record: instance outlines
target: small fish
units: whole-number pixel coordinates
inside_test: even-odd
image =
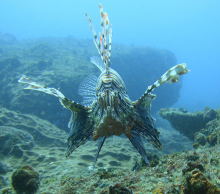
[[[149,164],[144,146],[141,137],[145,138],[158,149],[162,150],[162,145],[159,139],[159,132],[155,126],[155,122],[150,113],[151,102],[157,96],[150,93],[156,88],[165,83],[169,83],[171,84],[177,82],[180,76],[189,72],[185,63],[177,65],[171,68],[152,85],[147,88],[146,92],[136,101],[132,101],[129,97],[124,82],[118,73],[110,67],[112,35],[112,24],[108,32],[109,24],[108,14],[104,12],[101,4],[99,4],[101,23],[101,31],[98,37],[90,19],[85,12],[86,16],[94,36],[94,42],[100,56],[100,57],[95,56],[91,57],[91,63],[97,66],[101,72],[100,77],[90,76],[83,81],[79,88],[79,92],[83,97],[83,103],[80,104],[66,98],[60,91],[32,81],[24,75],[17,82],[28,84],[29,85],[25,89],[35,90],[47,93],[58,97],[62,106],[70,110],[72,114],[70,121],[68,125],[71,130],[68,138],[67,139],[68,146],[65,154],[67,158],[75,149],[84,144],[93,136],[94,141],[100,139],[93,166],[95,167],[96,162],[102,147],[107,137],[114,136],[119,136],[123,134],[127,137],[146,162]],[[106,37],[109,33],[109,38]]]

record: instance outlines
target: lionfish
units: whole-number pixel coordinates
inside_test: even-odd
[[[159,132],[155,126],[155,121],[150,113],[151,103],[156,96],[150,93],[156,88],[165,83],[173,83],[178,82],[179,76],[185,74],[189,71],[185,63],[180,64],[175,66],[170,69],[156,81],[153,85],[149,86],[145,93],[136,101],[132,101],[128,96],[124,82],[118,73],[110,67],[112,35],[112,25],[111,25],[108,33],[109,23],[108,14],[103,11],[103,7],[100,3],[99,5],[101,20],[101,31],[98,36],[96,33],[91,20],[85,12],[86,16],[94,36],[94,42],[100,56],[100,57],[95,56],[91,57],[91,62],[98,67],[101,72],[100,77],[90,76],[80,85],[79,92],[83,97],[83,104],[80,104],[68,99],[58,90],[32,81],[24,75],[17,81],[29,85],[25,89],[35,90],[47,93],[58,97],[61,104],[64,108],[69,109],[72,113],[69,124],[70,132],[67,140],[68,146],[65,153],[67,158],[75,149],[84,144],[92,137],[95,142],[98,138],[100,140],[94,162],[94,167],[102,147],[107,137],[125,135],[143,158],[145,162],[149,164],[144,146],[141,137],[145,138],[158,149],[162,150],[162,145],[159,139]],[[109,43],[107,43],[107,36],[109,33]]]

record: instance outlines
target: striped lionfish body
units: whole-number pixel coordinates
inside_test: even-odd
[[[68,157],[74,150],[88,141],[92,136],[94,140],[100,139],[98,149],[95,158],[94,167],[100,151],[107,137],[114,135],[119,136],[124,133],[126,136],[144,159],[146,163],[149,163],[147,158],[145,149],[141,139],[141,137],[146,139],[158,149],[162,150],[162,145],[159,139],[159,133],[155,127],[154,120],[151,116],[150,111],[151,102],[156,96],[150,93],[156,88],[165,83],[173,83],[178,82],[179,75],[186,74],[188,71],[185,63],[174,66],[152,85],[148,87],[145,93],[136,101],[131,101],[127,93],[125,85],[122,79],[118,73],[110,67],[112,33],[112,24],[108,33],[109,21],[107,13],[104,13],[102,5],[100,3],[101,31],[98,36],[95,31],[90,18],[86,15],[94,36],[94,43],[101,57],[91,56],[91,62],[98,67],[101,72],[100,77],[91,76],[85,79],[80,86],[79,92],[83,97],[83,103],[79,104],[66,98],[61,92],[53,88],[49,88],[45,86],[32,81],[24,75],[20,78],[19,82],[28,84],[27,89],[38,90],[55,96],[59,98],[61,104],[67,109],[71,110],[72,114],[69,124],[70,129],[70,133],[67,139],[68,146],[66,152],[66,157]],[[109,43],[107,43],[107,33],[109,36]]]

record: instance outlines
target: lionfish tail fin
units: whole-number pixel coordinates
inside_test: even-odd
[[[99,39],[96,33],[91,20],[85,12],[85,14],[89,23],[94,36],[94,43],[98,51],[105,66],[106,70],[108,70],[110,66],[111,49],[112,35],[112,24],[109,30],[109,44],[108,46],[107,39],[109,23],[108,14],[105,12],[103,12],[103,7],[100,3],[99,5],[101,22],[101,32],[99,32]]]

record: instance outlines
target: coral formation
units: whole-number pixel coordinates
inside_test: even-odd
[[[14,112],[0,106],[0,134],[1,132],[0,141],[0,148],[1,146],[0,154],[6,155],[10,153],[18,157],[22,157],[22,150],[29,150],[33,148],[34,142],[38,145],[49,146],[47,145],[53,146],[51,145],[64,147],[66,146],[64,142],[66,138],[67,134],[63,131],[58,128],[47,121],[31,115]]]
[[[0,188],[11,193],[11,191],[6,189],[9,188],[10,184],[7,178],[13,173],[12,169],[18,168],[21,164],[29,164],[39,171],[42,177],[41,186],[38,190],[39,193],[57,194],[84,193],[97,193],[108,194],[110,186],[119,185],[123,185],[121,189],[125,189],[125,192],[142,193],[169,193],[182,194],[183,188],[187,188],[196,187],[196,185],[190,185],[187,178],[194,171],[200,171],[210,183],[209,185],[217,185],[215,186],[206,187],[217,191],[215,187],[220,187],[220,174],[219,165],[220,151],[219,153],[220,146],[218,143],[209,148],[200,145],[197,150],[187,151],[166,155],[162,157],[159,152],[155,152],[152,148],[148,147],[148,151],[155,154],[148,154],[151,165],[147,166],[143,164],[139,169],[132,171],[131,168],[138,159],[137,155],[132,155],[132,150],[128,148],[126,142],[121,138],[113,143],[111,139],[105,143],[110,144],[110,149],[100,154],[102,160],[99,163],[98,171],[94,170],[90,172],[89,163],[94,159],[92,156],[95,151],[92,146],[92,142],[89,141],[85,148],[77,150],[75,156],[65,160],[63,158],[63,151],[66,149],[60,144],[56,143],[60,135],[59,141],[64,140],[66,134],[54,127],[49,123],[36,117],[7,110],[2,108],[1,119],[1,124],[8,129],[21,127],[24,131],[31,133],[36,140],[35,143],[41,145],[26,150],[20,147],[23,151],[23,156],[15,160],[9,155],[3,155],[3,167],[7,173],[0,176]],[[217,121],[214,122],[210,121],[206,126],[205,131],[199,133],[210,135],[215,133],[218,127]],[[161,129],[166,138],[163,137],[164,145],[174,137],[180,141],[180,136],[170,130],[167,134]],[[42,148],[44,140],[49,142]],[[188,138],[184,137],[181,141],[185,142]],[[21,143],[17,138],[18,146]],[[26,137],[21,132],[21,137]],[[208,134],[208,128],[212,131]],[[119,162],[122,166],[116,166]],[[170,146],[179,144],[172,143]],[[129,152],[130,158],[126,153]],[[55,144],[62,147],[54,146]],[[42,136],[42,140],[38,139]],[[25,146],[25,138],[23,142]],[[3,186],[8,188],[2,188]]]
[[[31,167],[26,165],[22,167],[22,168],[15,171],[12,176],[12,185],[17,194],[23,194],[21,193],[28,194],[32,194],[36,192],[38,188],[40,183],[39,180],[39,174]]]
[[[220,194],[220,189],[215,185],[211,183],[207,179],[203,173],[198,170],[194,170],[194,171],[187,173],[186,178],[182,186],[181,186],[183,194]]]
[[[131,189],[127,189],[127,188],[120,184],[115,184],[114,186],[110,186],[109,189],[109,194],[132,194],[133,193]]]
[[[207,123],[215,119],[217,115],[217,111],[207,107],[202,111],[197,111],[193,113],[189,113],[187,110],[183,109],[177,109],[171,108],[161,109],[159,113],[159,114],[162,118],[166,119],[170,122],[172,127],[177,130],[181,133],[183,134],[193,141],[194,139],[194,134],[205,128]],[[204,135],[200,133],[199,132],[195,139],[199,144],[204,145],[206,144],[206,139]]]
[[[3,155],[9,155],[9,154],[18,158],[21,158],[23,155],[23,150],[29,150],[33,148],[34,146],[34,141],[33,136],[29,134],[29,133],[22,130],[17,129],[13,127],[4,126],[0,126],[0,135],[1,133],[0,140],[0,154]],[[1,117],[1,119],[4,119],[4,117]]]

